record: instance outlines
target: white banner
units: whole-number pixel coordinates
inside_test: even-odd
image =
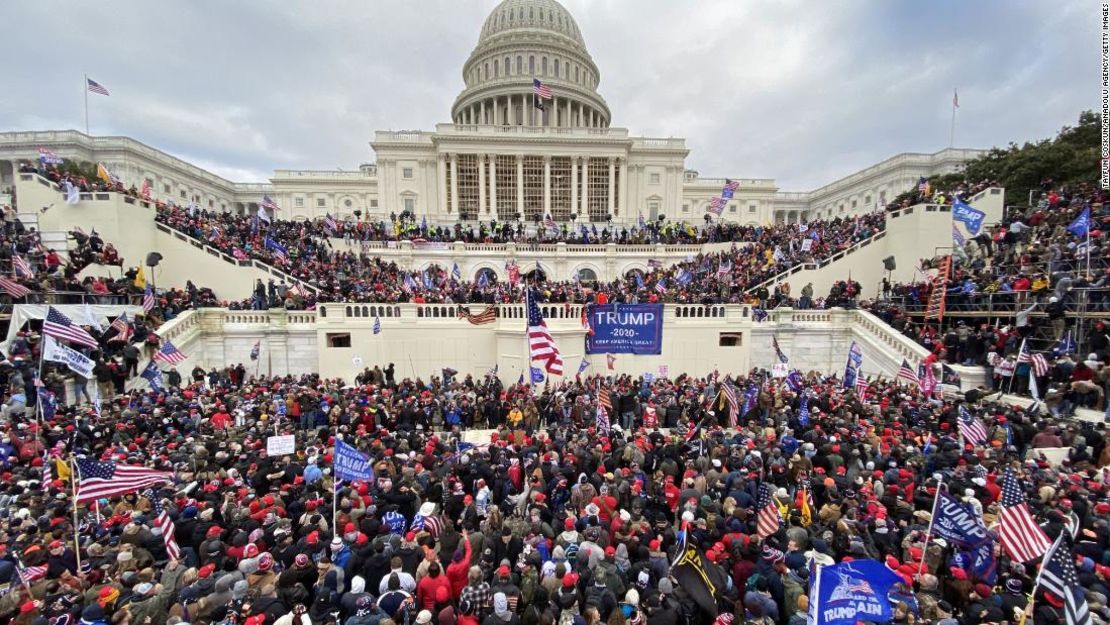
[[[802,241],[801,247],[801,251],[805,251],[807,252],[811,250],[813,243],[813,239],[807,238]]]
[[[49,336],[44,336],[43,358],[48,361],[65,364],[68,368],[76,374],[87,379],[92,378],[94,361],[79,352],[59,343],[53,338]]]
[[[267,438],[267,455],[272,457],[291,454],[295,452],[295,435],[282,435],[278,436],[271,436]]]
[[[788,365],[785,363],[778,362],[772,364],[772,378],[786,378],[788,375]]]

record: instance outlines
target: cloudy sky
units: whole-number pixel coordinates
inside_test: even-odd
[[[1086,0],[965,2],[961,0],[893,1],[562,0],[576,18],[601,73],[600,91],[613,111],[613,123],[642,136],[685,137],[691,153],[686,165],[707,176],[774,177],[782,190],[809,190],[903,151],[933,151],[947,146],[953,87],[959,88],[956,146],[985,147],[1049,136],[1098,103],[1097,4]],[[128,135],[240,182],[266,180],[274,168],[351,169],[374,158],[367,142],[378,129],[430,129],[448,119],[451,103],[462,87],[461,69],[495,0],[380,0],[131,2],[110,0],[92,3],[13,2],[5,5],[5,34],[0,43],[5,65],[0,100],[0,130],[83,128],[82,72],[109,88],[111,97],[89,95],[92,133]]]

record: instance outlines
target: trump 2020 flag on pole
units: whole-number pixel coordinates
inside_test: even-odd
[[[813,625],[853,625],[858,621],[882,623],[892,619],[891,606],[888,596],[891,589],[902,580],[884,564],[873,560],[854,560],[829,566],[819,567],[812,594],[816,596]]]
[[[1084,209],[1067,228],[1069,232],[1076,236],[1088,236],[1091,224],[1091,213],[1090,206],[1086,206]]]
[[[374,473],[368,457],[364,454],[341,440],[336,440],[334,466],[336,478],[347,481],[374,481]]]
[[[163,387],[163,376],[161,371],[157,366],[156,362],[151,361],[139,376],[147,380],[151,388],[156,391],[160,391]]]

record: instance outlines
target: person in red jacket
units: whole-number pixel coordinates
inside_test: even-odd
[[[467,585],[467,578],[472,556],[472,547],[469,538],[469,532],[465,529],[462,534],[462,552],[456,550],[452,557],[452,562],[447,566],[446,573],[448,579],[450,583],[451,597],[459,597],[463,588]]]
[[[436,598],[438,589],[442,588],[444,592],[450,593],[452,589],[451,583],[446,575],[442,573],[438,562],[433,562],[428,569],[428,574],[418,583],[416,591],[418,606],[423,610],[434,610],[436,603]]]

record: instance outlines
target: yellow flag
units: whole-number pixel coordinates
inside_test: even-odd
[[[106,183],[109,184],[112,182],[110,174],[106,168],[102,163],[97,163],[97,177],[101,179]]]
[[[135,276],[134,281],[134,287],[141,289],[145,289],[146,285],[145,275],[144,268],[140,265]]]
[[[54,458],[55,474],[59,480],[68,481],[71,476],[71,469],[68,463],[59,458]]]

